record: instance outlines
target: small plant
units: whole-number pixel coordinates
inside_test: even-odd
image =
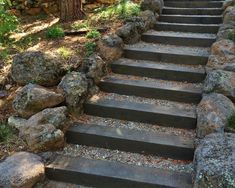
[[[235,42],[235,32],[231,32],[230,34],[229,32],[228,38],[231,40]]]
[[[7,49],[2,49],[4,50],[0,50],[0,59],[1,59],[5,60],[8,59],[9,55],[9,53]]]
[[[71,49],[65,47],[61,47],[56,51],[65,59],[69,59],[72,55],[73,54],[71,50]]]
[[[86,38],[92,39],[96,39],[100,37],[101,33],[100,35],[100,32],[95,29],[94,29],[90,31],[86,34]]]
[[[48,29],[46,33],[46,37],[50,39],[56,39],[64,37],[64,32],[63,28],[57,25],[58,26],[53,26]]]
[[[86,53],[86,57],[88,57],[92,55],[93,54],[96,47],[96,44],[93,42],[86,42],[85,45]]]
[[[228,126],[231,128],[235,130],[235,111],[230,117],[228,121]]]
[[[89,28],[89,25],[87,21],[85,22],[81,22],[83,23],[79,22],[81,23],[77,22],[73,23],[71,27],[75,30],[77,30]]]
[[[0,142],[4,142],[7,141],[13,137],[13,132],[12,130],[6,123],[2,122],[0,124]]]

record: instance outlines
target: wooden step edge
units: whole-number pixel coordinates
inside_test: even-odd
[[[119,119],[131,121],[147,123],[152,124],[157,124],[161,126],[172,127],[187,129],[195,129],[196,125],[196,115],[195,111],[188,111],[176,108],[158,106],[150,104],[135,103],[127,101],[122,101],[106,99],[95,101],[90,100],[85,103],[84,108],[84,112],[89,115],[93,115],[95,116]]]
[[[106,126],[99,125],[78,123],[74,123],[74,126],[70,127],[66,134],[68,144],[69,143],[90,146],[124,151],[129,152],[151,154],[174,159],[181,160],[192,160],[194,155],[194,147],[193,138],[188,138],[181,136],[170,135],[164,134],[151,133],[144,131],[132,130],[124,128],[114,128]]]
[[[137,188],[156,188],[160,187],[169,188],[192,188],[192,179],[190,174],[164,170],[160,169],[144,167],[140,167],[132,165],[129,165],[117,162],[112,162],[100,160],[88,159],[79,157],[79,158],[66,157],[62,156],[57,156],[56,160],[47,166],[45,170],[46,177],[51,180],[60,181],[82,185],[86,186],[90,186],[100,188],[121,188],[119,187],[126,188],[134,187]]]

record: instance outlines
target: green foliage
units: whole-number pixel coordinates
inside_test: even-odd
[[[92,55],[93,54],[96,47],[96,43],[92,42],[86,42],[85,45],[86,53],[86,57],[88,57]]]
[[[7,9],[11,4],[10,5],[10,1],[6,0],[0,0],[0,43],[4,43],[8,42],[9,38],[11,32],[17,31],[16,30],[18,26],[18,22],[19,24],[17,17],[8,12]]]
[[[57,25],[58,26],[53,26],[48,29],[46,33],[46,37],[49,39],[56,39],[64,37],[64,32],[63,28]]]
[[[13,137],[13,130],[5,123],[1,122],[0,125],[0,142],[4,142],[7,141]]]
[[[89,28],[89,24],[88,21],[83,22],[81,23],[82,22],[77,22],[73,23],[71,27],[75,30],[77,30]]]
[[[8,60],[9,54],[7,49],[6,49],[4,49],[0,51],[0,59],[6,60],[7,58]]]
[[[230,117],[228,121],[228,126],[231,128],[235,130],[235,111]]]
[[[86,34],[86,38],[92,39],[96,39],[100,37],[101,36],[100,32],[95,29],[94,29],[90,31]]]
[[[73,54],[71,50],[71,49],[65,47],[61,47],[56,51],[63,57],[61,58],[68,59],[73,55],[71,54]]]
[[[126,19],[130,17],[138,15],[140,11],[140,7],[139,4],[133,2],[129,0],[122,0],[117,4],[110,6],[106,8],[101,8],[98,12],[93,18],[93,19],[100,20],[110,20],[118,18],[121,19]]]
[[[230,34],[229,32],[228,38],[231,40],[235,42],[235,32],[231,32]]]

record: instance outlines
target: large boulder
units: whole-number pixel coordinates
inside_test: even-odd
[[[34,154],[26,152],[18,152],[7,158],[2,162],[0,164],[0,187],[9,188],[30,188],[34,186],[37,182],[42,180],[44,177],[44,165],[40,157]]]
[[[224,39],[216,42],[212,45],[211,52],[211,56],[210,54],[209,59],[207,65],[207,72],[214,69],[224,69],[225,66],[235,63],[235,45],[233,41]]]
[[[149,10],[144,10],[146,11],[141,11],[139,15],[140,19],[141,17],[144,22],[144,24],[145,30],[149,30],[149,29],[153,28],[156,23],[157,19],[157,17],[153,12]]]
[[[53,107],[59,104],[64,101],[64,98],[63,94],[59,93],[53,91],[38,85],[34,84],[28,84],[19,90],[13,102],[13,107],[20,116],[25,117],[29,117],[34,114],[46,108]]]
[[[122,38],[125,44],[133,44],[139,41],[141,36],[139,33],[135,23],[131,22],[129,22],[127,23],[117,30],[116,33],[118,36]]]
[[[27,122],[27,120],[23,118],[16,116],[10,116],[8,119],[8,125],[11,126],[11,127],[16,129],[19,130],[25,126],[26,126]]]
[[[231,21],[235,21],[235,8],[232,6],[228,6],[230,7],[227,7],[223,15],[223,23],[226,23],[224,24],[231,22]]]
[[[213,92],[220,93],[228,97],[235,102],[235,73],[233,72],[226,71],[222,70],[215,70],[213,71],[208,73],[204,84],[204,92],[208,93]]]
[[[63,67],[58,59],[45,54],[39,51],[28,51],[19,54],[15,56],[12,65],[11,74],[14,81],[21,85],[24,85],[30,83],[35,83],[44,86],[53,86],[58,84],[61,78],[64,71]]]
[[[84,102],[88,94],[88,86],[89,88],[88,80],[86,77],[86,75],[84,73],[76,72],[73,71],[65,75],[62,79],[62,80],[58,86],[58,88],[60,88],[64,91],[65,99],[66,97],[66,102],[70,111],[75,115],[80,113],[82,109],[83,102]]]
[[[106,35],[104,36],[99,40],[97,45],[98,45],[99,52],[103,58],[109,62],[111,62],[118,59],[122,56],[123,52],[123,49],[124,45],[123,41],[120,37],[115,34],[109,34],[111,35]]]
[[[154,12],[155,13],[161,14],[162,10],[164,5],[163,0],[142,0],[140,5],[142,10],[150,10]]]
[[[195,152],[194,159],[195,169],[194,188],[234,188],[235,186],[235,134],[227,133],[228,134],[216,133],[215,134],[211,134],[205,137],[197,148]]]
[[[227,7],[232,6],[235,4],[235,0],[225,0],[223,3],[223,9],[225,10]]]
[[[55,126],[51,124],[38,124],[40,125],[32,126],[28,126],[23,129],[25,131],[23,137],[26,140],[27,144],[32,151],[37,152],[55,150],[61,148],[64,144],[64,133],[60,130],[55,128]]]
[[[202,99],[197,108],[197,128],[196,133],[198,138],[202,138],[211,133],[222,132],[223,132],[228,123],[228,119],[231,117],[235,110],[235,107],[232,101],[226,97],[224,95],[215,93],[210,93],[212,94],[204,94]]]
[[[85,59],[84,59],[83,63],[81,67],[82,71],[83,72],[85,73],[87,78],[91,79],[96,83],[98,84],[102,77],[107,74],[107,65],[105,61],[100,57],[96,55],[94,55],[89,57]]]
[[[234,38],[235,28],[235,21],[232,21],[228,24],[223,24],[221,25],[217,34],[217,40],[227,39],[232,40]]]

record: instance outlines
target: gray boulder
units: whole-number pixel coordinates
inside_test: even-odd
[[[234,5],[232,4],[235,4],[235,0],[225,0],[223,3],[223,7],[224,11],[227,7]]]
[[[95,82],[94,83],[98,84],[102,77],[107,74],[108,70],[107,71],[107,66],[106,62],[104,62],[102,58],[96,55],[93,55],[88,58],[84,59],[83,63],[81,67],[82,71],[83,72],[85,73],[87,78],[91,79]]]
[[[30,188],[34,186],[37,182],[42,180],[44,177],[44,165],[40,157],[34,154],[26,152],[18,152],[9,157],[7,157],[4,161],[0,163],[0,187],[9,188],[13,188],[11,187],[18,188]]]
[[[228,97],[235,102],[235,73],[233,72],[226,71],[222,70],[215,70],[213,71],[208,73],[204,84],[204,92],[208,93],[213,92],[220,93]]]
[[[75,115],[80,113],[82,109],[83,102],[84,102],[88,94],[88,79],[87,79],[85,74],[78,72],[70,72],[63,77],[58,87],[64,91],[65,99],[66,97],[66,102],[70,111]]]
[[[215,69],[224,69],[225,66],[235,63],[235,45],[233,41],[224,39],[219,41],[218,41],[213,44],[211,50],[211,54],[209,57],[209,59],[207,65],[207,72],[212,70]]]
[[[226,23],[224,24],[231,22],[231,21],[235,21],[235,8],[232,6],[228,6],[230,7],[227,7],[223,15],[223,23]]]
[[[8,119],[8,125],[18,130],[19,130],[23,127],[26,126],[27,122],[27,120],[23,118],[15,116],[10,116]]]
[[[101,38],[98,42],[97,44],[98,46],[99,52],[103,58],[109,62],[115,61],[121,57],[123,53],[123,49],[124,45],[123,41],[120,37],[115,34],[109,34],[111,35],[106,35]]]
[[[19,54],[15,56],[12,65],[11,74],[14,81],[21,85],[24,85],[30,83],[35,83],[44,86],[53,86],[58,84],[64,72],[63,65],[62,67],[59,60],[55,58],[45,54],[39,51],[27,51],[29,52],[24,52]]]
[[[227,133],[228,134],[216,133],[215,134],[211,134],[205,137],[195,151],[194,160],[195,169],[194,188],[207,188],[211,187],[216,188],[234,188],[235,186],[235,134]]]
[[[156,23],[157,19],[156,14],[155,16],[153,12],[149,10],[144,10],[146,11],[141,11],[139,15],[139,17],[141,17],[144,22],[144,26],[146,31],[152,28],[153,28]]]
[[[221,25],[217,34],[217,40],[227,39],[232,40],[234,36],[235,30],[235,21],[231,21],[231,22],[227,24],[223,24]]]
[[[224,129],[228,122],[228,120],[235,110],[235,108],[233,102],[222,94],[212,93],[211,94],[207,94],[203,95],[203,97],[197,108],[197,128],[196,133],[198,138],[202,138],[211,133],[215,133],[218,132],[220,133],[224,131]]]
[[[150,10],[154,12],[155,13],[161,14],[162,10],[164,5],[163,0],[142,0],[140,5],[142,10]]]
[[[117,30],[116,33],[118,36],[122,38],[125,44],[133,44],[139,41],[141,36],[138,32],[137,28],[135,23],[129,22],[127,23]]]
[[[29,117],[34,114],[44,109],[49,107],[53,107],[59,104],[64,101],[64,97],[62,93],[57,93],[53,91],[43,87],[35,84],[28,84],[19,90],[13,102],[13,107],[20,116],[25,117]]]

